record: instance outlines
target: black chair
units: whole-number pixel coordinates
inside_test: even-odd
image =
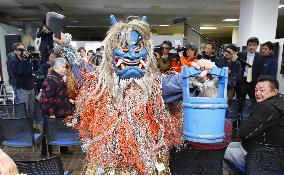
[[[284,175],[284,146],[277,146],[265,144],[257,143],[249,150],[246,163],[247,174],[262,174],[264,173],[273,175],[275,174],[280,175],[280,174]]]
[[[80,138],[79,140],[79,135],[76,130],[75,130],[72,128],[65,125],[63,120],[65,119],[61,118],[57,118],[53,119],[45,117],[45,132],[47,143],[47,145],[64,146],[70,146],[81,145]]]
[[[228,107],[226,115],[226,118],[228,118],[232,120],[233,121],[237,121],[238,117],[238,103],[239,103],[237,99],[232,99],[234,100],[229,100],[228,103]]]
[[[224,155],[226,148],[217,150],[203,150],[186,147],[179,150],[172,154],[170,162],[170,166],[171,172],[174,175],[222,175],[223,173],[223,163]]]
[[[16,164],[18,169],[19,173],[24,173],[30,175],[66,175],[71,174],[70,172],[66,171],[64,173],[63,165],[60,157],[58,156],[54,157],[48,158],[47,159],[26,161],[15,161]]]
[[[35,120],[36,124],[38,124],[43,125],[44,121],[44,119],[41,108],[41,103],[39,102],[35,102],[35,113],[34,117],[35,115]]]
[[[32,124],[32,120],[29,116],[25,118],[7,118],[9,119],[4,118],[0,118],[0,131],[2,143],[3,146],[13,147],[20,148],[28,147],[32,147],[36,146],[39,142],[41,138],[42,135],[34,132],[34,129]]]
[[[4,105],[0,105],[0,118],[22,118],[27,117],[27,112],[26,108],[25,103],[22,103],[18,104],[14,104]]]
[[[242,113],[242,119],[247,119],[252,113],[254,108],[255,102],[255,100],[247,99],[246,99],[244,107]]]
[[[228,160],[224,159],[223,165],[225,170],[229,171],[229,174],[238,175],[245,175],[246,171],[245,166],[243,166],[237,163],[234,163]]]
[[[233,136],[236,136],[236,139],[239,140],[239,135],[238,137],[239,129],[239,124],[240,126],[239,120],[240,122],[238,110],[239,106],[239,101],[236,99],[232,99],[234,100],[229,100],[228,103],[228,108],[226,112],[226,118],[230,119],[234,127],[233,134]]]

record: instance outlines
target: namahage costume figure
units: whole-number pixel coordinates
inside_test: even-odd
[[[180,74],[168,76],[160,74],[157,69],[156,60],[153,54],[152,47],[150,40],[151,35],[149,26],[144,15],[141,19],[133,18],[125,22],[117,22],[114,16],[110,16],[112,25],[104,41],[105,49],[101,65],[97,71],[84,74],[84,82],[79,92],[76,102],[77,109],[74,115],[69,117],[68,124],[78,129],[81,137],[83,150],[86,150],[88,164],[86,174],[157,174],[169,174],[168,163],[169,148],[180,145],[182,141],[182,115],[175,112],[168,112],[164,103],[163,97],[171,98],[171,94],[176,94],[172,97],[177,100],[182,96],[181,91],[181,78]]]

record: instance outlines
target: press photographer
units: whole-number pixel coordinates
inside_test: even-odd
[[[49,50],[53,49],[53,34],[48,28],[46,24],[46,21],[43,21],[42,27],[38,28],[37,32],[36,34],[37,38],[41,38],[41,42],[39,48],[39,49],[41,56],[41,62],[42,64],[47,62],[48,59],[47,56]]]
[[[13,71],[14,77],[15,75],[17,93],[19,98],[19,103],[25,103],[28,112],[28,116],[33,116],[34,110],[34,102],[35,98],[34,83],[33,68],[33,64],[29,53],[26,49],[22,43],[16,43],[15,46],[16,44],[15,58],[10,61],[11,67]]]
[[[158,67],[162,72],[166,72],[170,70],[172,66],[172,60],[174,57],[174,56],[170,51],[172,48],[172,43],[169,41],[163,41],[161,45],[160,46],[155,48],[154,51],[155,56],[156,56]]]
[[[188,44],[184,47],[187,49],[180,50],[178,53],[179,57],[180,57],[180,61],[182,66],[189,66],[198,67],[198,64],[196,62],[198,61],[197,56],[196,57],[198,51],[198,47],[196,45]]]

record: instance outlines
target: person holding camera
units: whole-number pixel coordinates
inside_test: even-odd
[[[169,41],[163,41],[161,45],[160,46],[159,50],[158,50],[154,52],[156,56],[158,67],[162,72],[166,72],[170,70],[172,66],[172,62],[173,54],[169,52],[172,48],[172,43]]]
[[[44,20],[42,27],[38,28],[37,33],[36,31],[36,36],[37,38],[41,38],[41,42],[39,48],[39,49],[41,56],[41,64],[46,63],[48,60],[48,56],[47,58],[48,52],[49,50],[53,49],[53,33],[49,30],[47,25],[46,24]]]
[[[228,87],[227,94],[228,100],[233,100],[234,96],[235,96],[235,92],[237,88],[237,82],[239,82],[241,80],[242,76],[242,70],[240,61],[238,60],[237,51],[237,47],[233,44],[229,44],[225,47],[224,52],[224,57],[220,58],[217,62],[216,60],[216,66],[220,68],[227,67],[229,68],[228,77]]]
[[[28,112],[28,116],[33,116],[34,112],[34,102],[35,98],[34,83],[33,66],[32,59],[29,53],[26,49],[22,43],[16,43],[15,45],[16,47],[15,58],[10,61],[11,67],[13,71],[13,73],[15,77],[16,83],[16,87],[19,100],[19,103],[25,103]]]
[[[200,59],[206,59],[211,61],[214,62],[218,61],[219,58],[216,56],[215,51],[216,53],[216,48],[215,44],[211,42],[207,42],[205,45],[205,47],[204,51],[200,54],[197,55],[197,58]]]
[[[182,51],[178,52],[179,58],[180,56],[180,61],[182,66],[186,66],[191,67],[191,66],[195,67],[199,65],[196,63],[198,60],[196,56],[196,55],[198,51],[198,49],[196,45],[188,44],[184,47],[186,48],[185,51]]]
[[[9,77],[9,84],[13,86],[12,87],[14,92],[14,103],[17,104],[19,103],[19,100],[17,92],[16,83],[16,79],[13,71],[12,60],[16,59],[16,55],[20,56],[20,52],[18,50],[20,47],[21,43],[14,43],[13,46],[13,52],[10,52],[7,56],[7,60],[6,62],[8,75]]]

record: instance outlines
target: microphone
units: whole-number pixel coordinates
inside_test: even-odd
[[[185,17],[177,17],[172,20],[173,24],[177,24],[185,21],[189,19]]]

